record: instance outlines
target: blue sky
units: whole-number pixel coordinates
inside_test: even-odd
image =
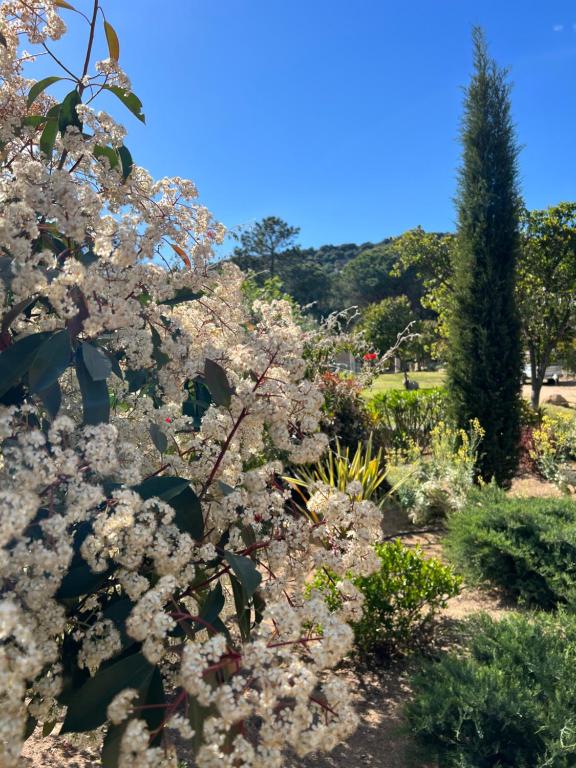
[[[576,197],[576,6],[572,0],[411,0],[109,0],[103,5],[120,38],[122,63],[143,103],[148,125],[142,127],[129,113],[117,112],[130,130],[127,142],[136,161],[155,174],[191,177],[199,186],[201,200],[230,228],[274,214],[301,228],[300,242],[306,247],[332,243],[376,241],[419,224],[430,230],[453,230],[455,180],[459,157],[458,132],[463,91],[471,70],[470,26],[483,25],[494,57],[510,70],[514,116],[523,150],[520,157],[521,185],[527,207],[538,208]],[[71,36],[58,47],[69,63],[81,56],[79,30],[74,25]],[[88,8],[88,0],[77,0],[78,7]]]

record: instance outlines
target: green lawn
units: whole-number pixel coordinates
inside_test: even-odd
[[[365,396],[370,397],[380,392],[396,389],[403,389],[404,377],[402,373],[386,373],[375,379],[371,387],[364,391]],[[444,386],[445,382],[445,370],[438,371],[414,372],[409,372],[409,378],[418,382],[421,389]]]

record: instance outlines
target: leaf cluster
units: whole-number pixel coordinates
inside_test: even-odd
[[[445,607],[447,600],[459,593],[460,579],[451,569],[436,558],[426,558],[420,548],[407,547],[397,540],[376,544],[375,549],[381,563],[380,570],[370,576],[360,577],[350,573],[351,580],[364,596],[361,619],[352,622],[357,650],[362,654],[373,653],[385,657],[401,651],[405,652],[429,640],[434,616],[440,608]],[[318,571],[311,586],[328,595],[330,605],[335,610],[342,604],[332,576],[324,571]]]

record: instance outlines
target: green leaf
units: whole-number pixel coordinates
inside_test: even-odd
[[[146,689],[142,693],[143,705],[145,708],[142,712],[142,716],[146,722],[151,733],[156,730],[162,725],[165,714],[165,710],[166,698],[161,674],[158,667],[154,667],[150,680]],[[162,740],[162,731],[160,731],[151,742],[151,746],[159,746]]]
[[[42,737],[46,737],[51,734],[54,729],[56,726],[58,721],[54,720],[46,722],[43,724],[42,733]]]
[[[38,723],[37,719],[30,715],[28,715],[27,718],[24,731],[24,742],[31,736],[35,729]]]
[[[56,595],[57,599],[67,599],[79,597],[93,592],[105,584],[110,575],[110,571],[100,572],[94,572],[87,563],[69,569],[62,581]]]
[[[221,583],[219,581],[216,586],[208,595],[201,609],[199,616],[206,622],[212,625],[219,616],[225,605],[225,599]],[[203,628],[207,628],[203,625],[199,625]]]
[[[90,677],[90,675],[87,669],[79,666],[78,659],[79,654],[82,647],[82,643],[74,638],[71,633],[66,633],[62,640],[61,652],[62,674],[61,672],[62,686],[60,692],[56,697],[59,704],[66,707],[70,699],[74,695],[75,691],[79,690]]]
[[[58,120],[58,125],[61,135],[64,135],[68,126],[76,126],[81,132],[82,128],[82,123],[77,113],[76,108],[81,102],[81,98],[77,90],[74,90],[67,94],[61,105]]]
[[[81,347],[83,361],[93,381],[102,381],[108,378],[112,371],[112,363],[105,351],[85,341]]]
[[[151,331],[153,347],[153,352],[152,356],[157,364],[158,368],[162,368],[170,361],[170,357],[162,351],[161,346],[162,340],[160,335],[158,331],[152,326]]]
[[[122,171],[123,179],[126,180],[129,176],[133,168],[134,164],[131,153],[126,146],[122,145],[118,150],[118,154],[120,158],[122,165]]]
[[[98,670],[95,675],[70,697],[67,713],[62,727],[61,734],[73,732],[82,732],[94,730],[106,721],[106,711],[109,704],[116,695],[126,688],[134,688],[140,691],[148,689],[155,667],[151,665],[141,653],[136,653]]]
[[[157,497],[170,504],[174,509],[176,513],[174,521],[178,528],[183,532],[189,533],[195,540],[201,540],[204,534],[204,524],[201,505],[199,499],[190,487],[188,480],[175,476],[160,476],[146,479],[140,484],[131,488],[145,500],[153,497]]]
[[[2,332],[6,331],[10,326],[13,320],[22,312],[23,312],[37,300],[32,297],[30,298],[24,299],[16,304],[7,311],[2,317],[0,328]]]
[[[119,60],[120,50],[119,40],[116,32],[110,23],[105,20],[104,25],[105,33],[108,45],[109,54],[111,59],[117,62]]]
[[[61,105],[57,105],[48,111],[48,118],[45,126],[40,138],[39,144],[41,152],[51,158],[58,130],[58,123]]]
[[[116,600],[105,608],[102,613],[103,618],[111,620],[119,632],[121,637],[122,646],[127,647],[135,642],[132,638],[127,635],[126,628],[126,621],[135,604],[128,598],[122,598]]]
[[[42,333],[32,334],[17,341],[0,353],[0,397],[4,394],[22,378],[28,370],[39,348],[52,334],[52,332],[40,332]]]
[[[36,115],[32,115],[23,117],[21,123],[22,127],[38,127],[43,124],[48,120],[48,116]]]
[[[194,292],[188,288],[178,288],[173,297],[167,299],[160,303],[164,305],[173,306],[188,301],[193,301],[199,299],[204,295],[203,292]]]
[[[235,488],[227,484],[220,480],[218,480],[217,485],[220,490],[224,496],[228,496],[232,494],[235,490]]]
[[[138,485],[131,487],[136,492],[145,500],[155,497],[157,497],[167,502],[182,493],[189,485],[189,480],[175,476],[161,476],[148,478]]]
[[[114,354],[105,350],[106,353],[110,361],[111,365],[111,369],[114,374],[120,379],[124,379],[123,373],[118,359]]]
[[[63,330],[54,334],[40,346],[29,369],[29,386],[31,391],[37,393],[50,387],[57,381],[65,369],[70,365],[72,357],[72,350],[69,330]]]
[[[128,392],[131,393],[135,392],[143,388],[147,382],[148,374],[145,369],[133,370],[130,369],[126,371],[126,378],[128,382]]]
[[[235,576],[229,573],[232,589],[238,623],[239,628],[242,640],[245,642],[250,639],[250,605],[245,592],[241,583]]]
[[[200,541],[204,535],[204,523],[201,503],[194,491],[189,486],[169,501],[170,505],[175,509],[176,513],[174,520],[175,524],[181,532],[190,534],[195,540]]]
[[[38,395],[41,399],[43,404],[51,419],[54,420],[57,415],[61,405],[62,395],[59,383],[57,381],[48,387],[37,392]]]
[[[82,396],[84,423],[94,425],[102,423],[108,423],[110,411],[109,394],[106,382],[101,380],[95,381],[92,379],[81,356],[77,354],[76,367],[76,372]]]
[[[119,154],[114,148],[108,146],[100,145],[95,145],[93,152],[94,157],[98,159],[102,157],[106,157],[112,169],[116,168],[119,164],[120,161]]]
[[[47,88],[54,83],[63,80],[63,78],[58,76],[51,76],[43,79],[35,83],[31,88],[28,94],[27,101],[27,107],[29,108],[38,96]]]
[[[107,90],[113,93],[141,122],[145,123],[145,117],[141,110],[142,110],[142,103],[138,97],[133,93],[125,90],[117,86],[113,86],[103,85],[103,89]]]
[[[128,724],[131,720],[127,720],[117,725],[109,725],[105,736],[103,742],[101,754],[101,764],[102,768],[119,768],[120,750],[122,739]]]
[[[164,432],[156,423],[152,422],[149,427],[149,433],[151,437],[152,441],[154,445],[160,453],[165,453],[168,447],[168,438]]]
[[[77,12],[77,10],[70,4],[64,0],[53,0],[55,6],[65,9],[71,10]]]
[[[198,377],[191,382],[189,381],[185,384],[188,391],[188,398],[182,403],[182,413],[187,416],[193,418],[193,424],[196,431],[200,428],[202,419],[207,410],[212,402],[212,398],[208,389],[203,381]]]
[[[262,622],[263,616],[264,611],[266,607],[266,602],[261,593],[259,589],[254,593],[253,601],[255,617],[255,621],[258,625]]]
[[[216,405],[228,407],[234,392],[228,381],[225,371],[218,363],[210,359],[206,359],[204,372],[206,385]]]
[[[248,557],[226,552],[225,557],[235,575],[236,575],[244,590],[247,600],[250,600],[261,582],[262,577],[256,567],[255,563]]]
[[[202,706],[195,698],[189,697],[188,715],[191,726],[194,731],[194,736],[192,742],[193,753],[196,755],[203,743],[203,731],[204,723],[208,717],[212,716],[216,713],[214,705],[207,707]]]

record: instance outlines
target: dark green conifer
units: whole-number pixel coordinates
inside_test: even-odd
[[[454,258],[454,302],[450,334],[448,377],[453,413],[459,427],[467,428],[471,419],[477,418],[485,431],[477,466],[479,476],[487,480],[494,478],[500,483],[508,482],[517,465],[522,358],[519,322],[515,302],[515,269],[519,243],[519,221],[520,201],[517,178],[518,147],[510,112],[510,90],[505,73],[489,56],[482,31],[476,27],[473,32],[474,54],[474,73],[465,93],[461,138],[463,147],[457,199],[458,213],[458,243]]]

